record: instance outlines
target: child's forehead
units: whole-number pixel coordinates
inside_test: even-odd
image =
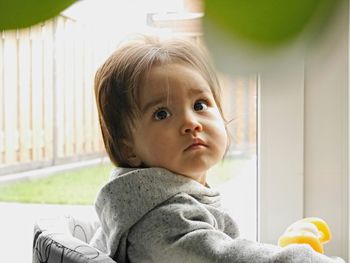
[[[151,85],[141,93],[141,95],[139,98],[139,109],[144,113],[160,104],[165,105],[181,105],[185,101],[201,98],[201,99],[206,98],[214,97],[212,92],[208,86],[190,86],[182,85],[184,86],[170,85],[157,85],[155,86]]]
[[[149,71],[145,79],[144,84],[148,85],[149,84],[159,84],[163,85],[167,84],[172,85],[180,84],[185,85],[190,87],[194,85],[204,87],[202,88],[207,88],[209,85],[206,79],[200,71],[194,67],[190,65],[185,64],[171,63],[173,64],[157,65],[152,67]]]
[[[212,92],[209,84],[205,78],[204,78],[199,70],[191,66],[184,64],[167,64],[165,65],[159,65],[152,67],[144,80],[143,85],[141,85],[139,92],[144,96],[152,96],[150,95],[169,93],[173,89],[177,89],[180,87],[184,89],[189,93]]]

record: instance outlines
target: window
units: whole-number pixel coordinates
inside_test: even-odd
[[[220,75],[220,80],[223,91],[223,100],[225,116],[228,122],[228,129],[231,139],[231,143],[227,153],[223,162],[217,165],[211,172],[208,180],[210,184],[218,188],[222,196],[222,202],[223,206],[235,220],[239,227],[241,236],[253,240],[257,240],[257,141],[257,84],[257,76],[249,76],[231,77],[228,75]]]

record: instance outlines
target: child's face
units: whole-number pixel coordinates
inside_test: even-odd
[[[222,159],[227,145],[227,135],[224,122],[208,84],[198,71],[187,65],[174,63],[160,66],[154,66],[144,84],[140,89],[139,95],[141,110],[141,117],[135,121],[135,125],[132,134],[131,148],[134,155],[132,162],[136,166],[142,162],[149,167],[160,167],[165,168],[175,173],[189,177],[203,184],[205,183],[207,170]]]

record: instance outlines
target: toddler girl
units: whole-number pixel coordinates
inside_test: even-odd
[[[221,209],[219,193],[208,186],[206,182],[206,172],[222,159],[228,146],[228,136],[220,102],[220,90],[216,75],[207,60],[204,52],[197,46],[185,40],[168,40],[162,41],[149,37],[145,37],[139,40],[131,42],[118,49],[103,65],[97,72],[95,80],[95,91],[103,140],[109,157],[117,167],[112,174],[111,179],[99,192],[95,206],[101,222],[101,227],[92,241],[92,245],[108,254],[119,263],[130,262],[201,262],[309,262],[332,263],[337,261],[315,252],[307,245],[291,245],[283,249],[276,246],[258,243],[240,238],[238,228],[233,219]]]

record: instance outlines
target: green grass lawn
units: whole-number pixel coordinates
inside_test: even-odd
[[[83,168],[78,170],[68,171],[60,173],[41,179],[30,181],[18,182],[0,186],[0,201],[10,202],[33,203],[62,204],[76,204],[89,205],[93,203],[97,193],[100,188],[108,179],[112,166],[110,165],[99,165],[94,167]]]
[[[42,179],[13,183],[6,185],[0,186],[0,201],[10,202],[33,203],[60,204],[75,204],[88,205],[93,204],[94,200],[99,189],[108,181],[112,166],[107,164],[59,173]],[[233,176],[239,172],[245,160],[225,160],[217,165],[208,172],[208,181],[210,185],[214,187],[229,180]]]

